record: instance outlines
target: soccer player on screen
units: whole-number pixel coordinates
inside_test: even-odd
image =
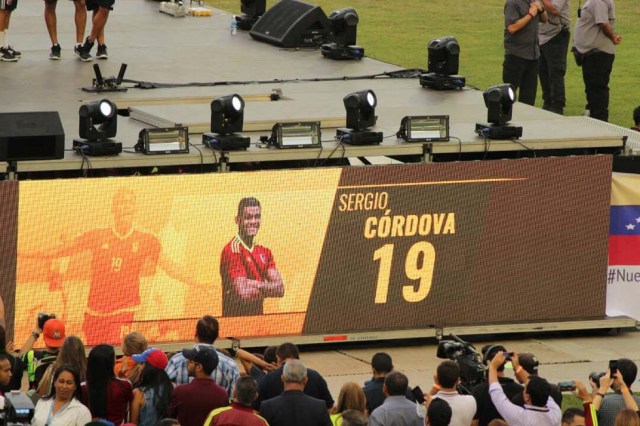
[[[266,297],[283,297],[284,293],[283,281],[277,268],[271,251],[263,246],[253,243],[260,227],[261,221],[261,204],[255,197],[248,197],[240,200],[235,221],[238,226],[238,234],[223,248],[220,264],[220,272],[223,284],[223,316],[238,316],[259,315],[263,314],[263,302]]]
[[[63,243],[52,252],[20,253],[21,257],[52,259],[70,256],[88,251],[91,255],[89,295],[84,315],[83,329],[86,344],[113,343],[121,342],[123,336],[130,332],[134,316],[140,306],[140,278],[154,276],[158,265],[171,277],[191,285],[202,286],[189,278],[182,268],[169,259],[161,257],[161,244],[158,238],[153,234],[137,229],[134,224],[136,208],[136,198],[134,192],[128,189],[118,189],[113,196],[112,203],[113,225],[109,227],[90,229],[77,237]]]

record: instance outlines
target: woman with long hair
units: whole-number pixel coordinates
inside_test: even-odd
[[[169,378],[164,370],[168,363],[168,358],[161,350],[152,348],[139,355],[132,355],[135,362],[144,363],[142,369],[140,386],[133,391],[133,401],[131,407],[131,422],[140,426],[156,426],[159,420],[167,416],[168,408],[171,397],[173,386]]]
[[[140,372],[141,364],[135,362],[131,357],[132,355],[141,354],[148,349],[148,344],[146,339],[140,332],[134,332],[127,334],[123,340],[122,348],[123,356],[117,361],[114,369],[116,377],[128,379],[135,387],[139,383],[141,371]]]
[[[86,380],[87,360],[84,344],[80,338],[74,335],[68,335],[65,339],[60,349],[56,360],[48,367],[38,385],[37,392],[42,397],[49,395],[52,388],[52,382],[53,373],[63,364],[74,366],[79,373],[80,384]]]
[[[53,372],[53,386],[49,395],[39,400],[36,405],[34,416],[31,423],[32,426],[84,426],[91,421],[91,415],[87,407],[82,404],[79,400],[80,394],[80,380],[79,371],[73,366],[64,363]]]
[[[337,403],[332,410],[331,419],[334,426],[338,426],[342,424],[342,413],[347,410],[356,410],[366,415],[366,398],[361,386],[354,382],[347,382],[342,387],[339,394]]]
[[[640,418],[637,411],[627,408],[620,410],[615,419],[614,426],[640,426]]]
[[[131,401],[133,397],[131,384],[128,380],[116,378],[114,373],[115,357],[115,351],[111,345],[102,344],[96,346],[90,351],[88,359],[87,380],[82,386],[82,402],[88,406],[94,419],[105,419],[117,425],[121,425],[125,422]]]

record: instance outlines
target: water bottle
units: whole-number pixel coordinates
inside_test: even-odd
[[[230,26],[230,30],[231,34],[236,34],[238,25],[237,22],[235,14],[234,16],[233,14]]]

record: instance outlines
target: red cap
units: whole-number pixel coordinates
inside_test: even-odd
[[[57,319],[53,318],[45,322],[43,330],[43,335],[46,346],[53,348],[60,348],[62,345],[66,336],[65,333],[65,326],[63,322]]]
[[[132,359],[137,362],[145,362],[159,369],[164,369],[168,363],[168,359],[165,353],[159,349],[154,348],[150,348],[141,354],[132,355]]]

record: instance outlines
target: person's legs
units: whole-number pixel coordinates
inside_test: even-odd
[[[565,77],[567,66],[567,57],[570,34],[568,30],[561,32],[548,42],[547,55],[547,60],[549,76],[550,94],[549,104],[550,110],[559,114],[563,114],[564,108],[566,103],[565,86]]]
[[[608,121],[609,89],[609,82],[615,55],[600,52],[595,54],[585,56],[582,68],[587,102],[590,112],[590,117],[604,121]]]
[[[524,60],[524,63],[521,84],[518,97],[518,101],[529,105],[534,106],[537,93],[539,61],[537,60]]]
[[[85,0],[74,0],[75,13],[74,20],[75,18],[76,34],[76,44],[81,45],[84,40],[84,36],[86,28],[87,15],[86,4]]]
[[[0,61],[13,62],[17,61],[17,57],[9,50],[7,34],[6,31],[8,27],[8,23],[10,18],[11,10],[5,9],[6,5],[4,2],[0,1]]]
[[[523,64],[524,60],[518,57],[511,55],[505,55],[503,66],[503,82],[511,84],[516,91],[520,88],[521,82],[522,77],[524,70]]]
[[[550,41],[540,46],[539,75],[539,79],[542,92],[543,105],[542,108],[546,110],[551,110],[552,103],[551,78],[549,66],[549,62],[547,61],[547,57],[550,53],[549,45]]]
[[[44,3],[45,4],[44,11],[44,18],[48,33],[49,34],[52,46],[58,45],[59,44],[57,36],[57,19],[56,12],[57,0],[45,0]]]

